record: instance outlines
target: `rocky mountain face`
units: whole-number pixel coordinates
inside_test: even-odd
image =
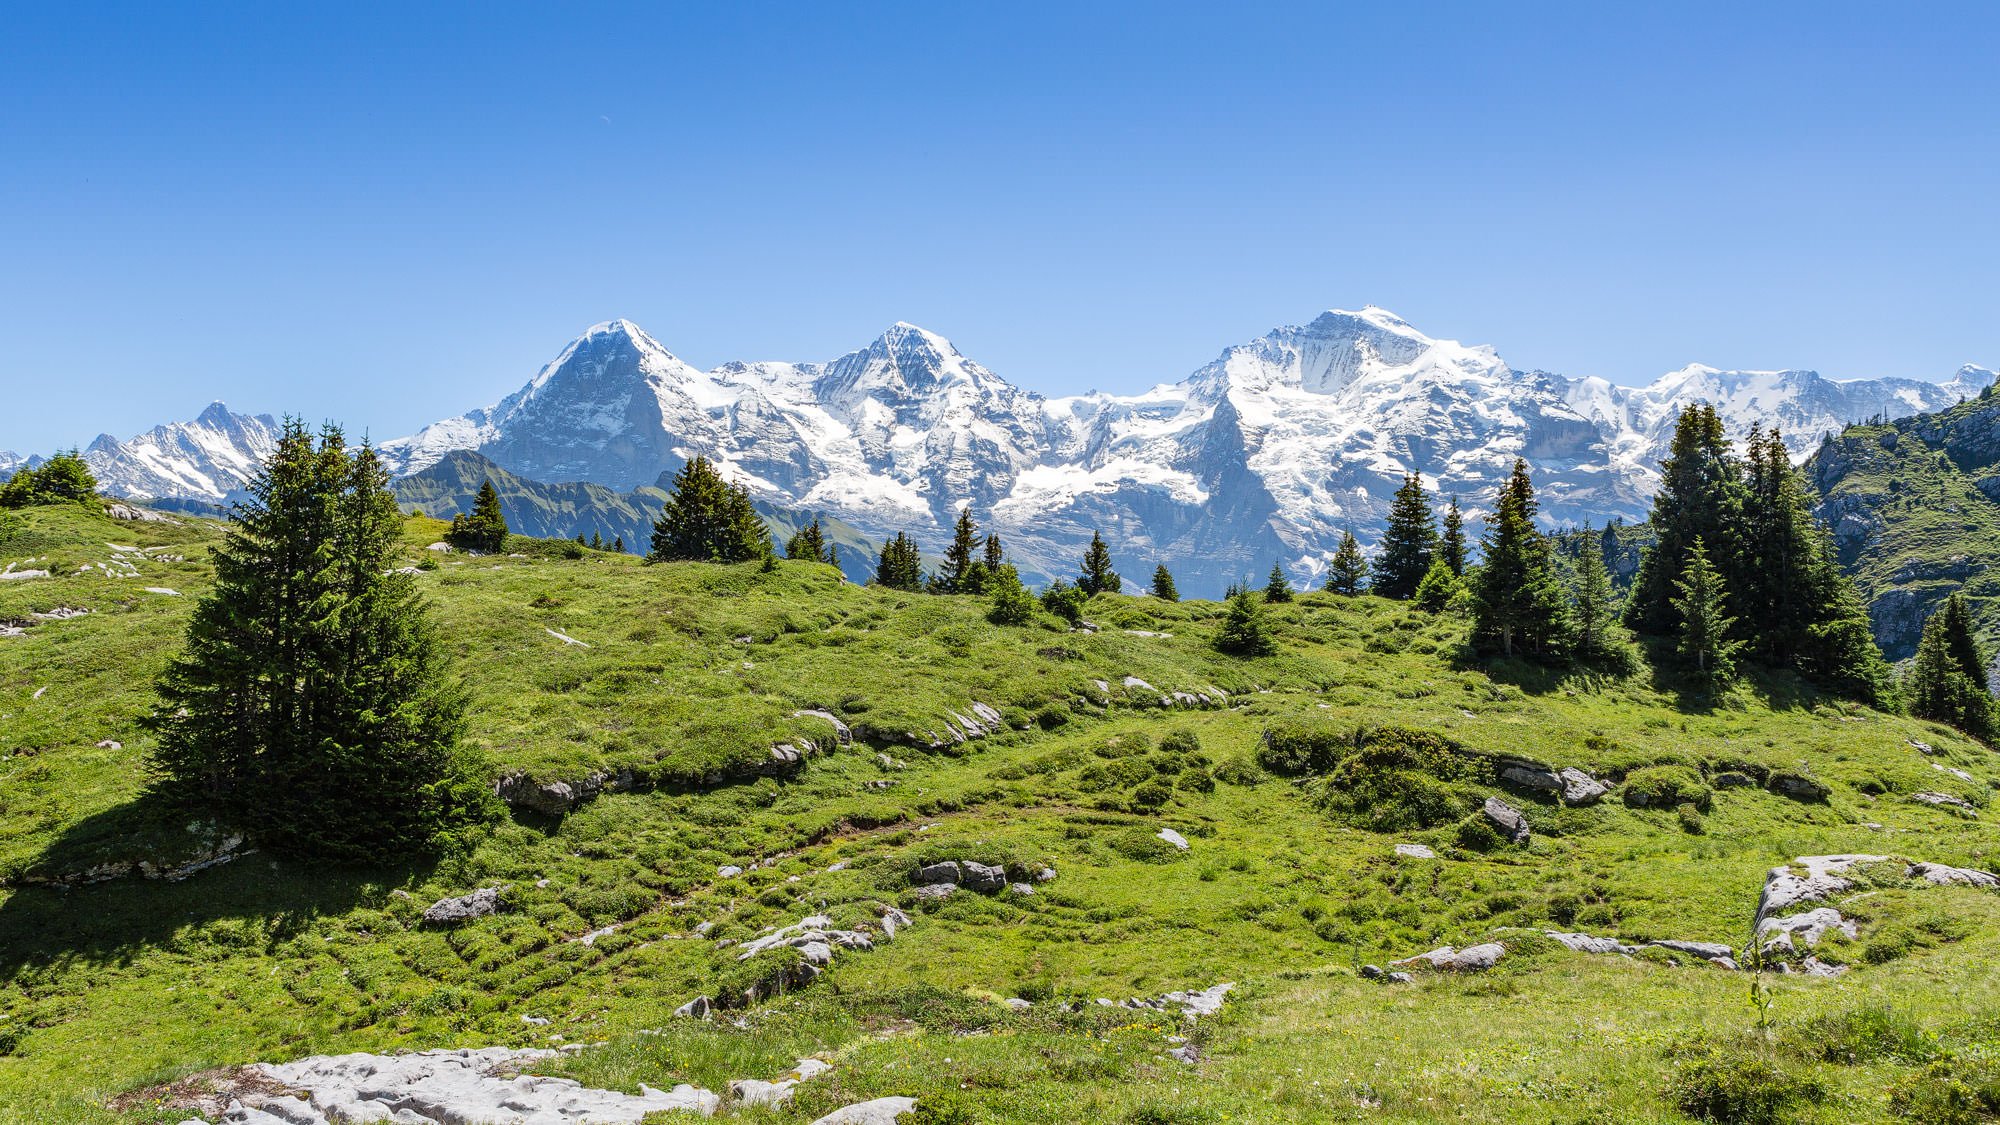
[[[135,499],[173,499],[221,503],[236,494],[276,446],[280,425],[269,415],[250,416],[231,413],[221,402],[212,403],[192,421],[163,424],[124,442],[102,433],[82,452],[105,493]]]
[[[866,347],[826,363],[732,363],[700,372],[627,320],[595,325],[509,397],[381,447],[398,474],[420,474],[456,450],[472,450],[526,481],[587,481],[622,493],[654,485],[697,453],[709,456],[774,510],[829,513],[873,538],[908,529],[933,546],[963,503],[1004,536],[1030,578],[1067,574],[1093,531],[1103,532],[1129,577],[1167,562],[1188,594],[1209,594],[1282,560],[1302,582],[1316,579],[1342,530],[1372,539],[1405,472],[1418,471],[1476,518],[1518,455],[1530,460],[1551,525],[1643,518],[1677,409],[1693,401],[1715,401],[1736,429],[1779,426],[1801,456],[1848,422],[1942,408],[1991,384],[1993,373],[1970,367],[1946,384],[1890,379],[1838,383],[1807,371],[1740,372],[1693,366],[1637,388],[1511,367],[1492,350],[1429,337],[1385,310],[1336,311],[1231,348],[1189,376],[1140,394],[1046,398],[1012,385],[925,329],[898,323]],[[212,408],[195,423],[160,428],[129,443],[94,443],[92,461],[118,468],[108,487],[135,496],[227,493],[270,423]]]
[[[1815,511],[1831,527],[1840,562],[1854,577],[1868,606],[1874,633],[1892,660],[1913,655],[1925,619],[1951,592],[1963,590],[1989,647],[2000,637],[2000,395],[1988,393],[1949,408],[1889,422],[1851,427],[1825,443],[1806,465],[1823,498]],[[2000,687],[2000,665],[1995,665],[1995,684]]]

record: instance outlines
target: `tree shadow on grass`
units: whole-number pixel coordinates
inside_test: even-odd
[[[422,879],[436,863],[426,859],[395,867],[355,867],[295,859],[244,847],[231,860],[175,880],[144,877],[135,867],[141,858],[167,869],[203,854],[213,837],[208,825],[191,832],[189,814],[149,796],[76,822],[9,888],[0,908],[0,981],[15,980],[24,972],[73,966],[128,964],[146,951],[172,948],[186,929],[232,919],[255,924],[249,940],[256,946],[275,945],[297,934],[315,919],[385,902],[392,889]],[[44,883],[118,869],[133,864],[133,871],[96,882]]]

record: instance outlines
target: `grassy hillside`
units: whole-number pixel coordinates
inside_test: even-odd
[[[1989,394],[1937,413],[1847,429],[1816,452],[1806,469],[1825,497],[1816,512],[1833,530],[1842,565],[1855,579],[1869,607],[1875,634],[1892,660],[1912,655],[1924,620],[1952,591],[1964,590],[1990,649],[2000,638],[2000,400]]]
[[[1630,956],[1573,954],[1540,931],[1745,944],[1766,870],[1800,855],[1864,852],[1988,869],[1999,867],[1994,754],[1947,730],[1822,699],[1790,680],[1758,681],[1708,708],[1692,709],[1665,682],[1570,679],[1462,661],[1463,623],[1382,601],[1311,594],[1272,609],[1280,651],[1248,662],[1211,651],[1220,606],[1100,596],[1088,610],[1096,632],[989,626],[982,602],[858,588],[811,564],[649,567],[612,553],[471,558],[425,551],[443,525],[411,519],[405,541],[474,694],[470,740],[523,803],[470,853],[398,870],[339,870],[254,852],[172,882],[119,871],[140,861],[166,869],[212,854],[219,834],[144,797],[149,680],[175,650],[219,526],[116,522],[79,509],[32,509],[0,536],[0,565],[53,572],[0,586],[0,841],[0,1119],[52,1123],[181,1122],[172,1084],[215,1067],[346,1050],[602,1041],[561,1064],[586,1083],[629,1089],[777,1073],[808,1052],[835,1063],[783,1110],[724,1108],[733,1119],[802,1122],[861,1097],[914,1094],[933,1120],[1678,1122],[1715,1085],[1799,1086],[1789,1121],[1889,1120],[1892,1102],[1990,1073],[2000,1013],[2000,893],[1916,884],[1883,866],[1837,905],[1859,928],[1817,950],[1843,977],[1769,976],[1773,1026],[1759,1035],[1747,976],[1657,947]],[[726,1000],[791,962],[738,958],[743,941],[814,912],[859,927],[891,905],[914,919],[894,940],[839,953],[820,980],[706,1022],[670,1015],[698,994]],[[1508,948],[1492,971],[1381,985],[1359,971],[1436,947],[1489,940]],[[1586,770],[1614,788],[1602,803],[1575,808],[1499,783],[1506,756]],[[944,858],[1002,864],[1035,893],[920,898],[914,868]],[[1189,1026],[1174,1014],[1094,1004],[1236,983],[1222,1012]],[[500,887],[502,911],[450,930],[422,924],[426,905],[482,887]],[[1280,777],[1260,762],[1271,729],[1341,760]],[[1475,809],[1491,795],[1523,809],[1534,831],[1525,845],[1494,841]],[[1353,745],[1423,747],[1424,772],[1377,773]],[[1970,812],[1917,801],[1918,792],[1959,797]],[[1195,1062],[1170,1057],[1171,1037],[1191,1038]]]

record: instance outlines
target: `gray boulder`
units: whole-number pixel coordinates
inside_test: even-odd
[[[1563,780],[1554,769],[1525,759],[1503,759],[1498,765],[1496,776],[1499,783],[1513,788],[1551,795],[1561,793],[1565,787]]]
[[[1973,816],[1977,816],[1977,808],[1965,799],[1949,794],[1927,791],[1912,793],[1912,799],[1919,802]]]
[[[1721,943],[1678,940],[1671,939],[1649,942],[1647,947],[1655,947],[1683,953],[1705,960],[1713,961],[1730,958],[1734,952],[1731,946]]]
[[[673,1015],[677,1017],[694,1018],[706,1018],[712,1010],[712,1001],[709,996],[699,996],[674,1010]]]
[[[1631,954],[1638,951],[1638,947],[1626,944],[1611,938],[1598,937],[1586,934],[1544,931],[1550,938],[1572,951],[1594,954]]]
[[[810,1125],[894,1125],[900,1116],[915,1109],[916,1099],[908,1097],[885,1097],[843,1107],[814,1121]]]
[[[1391,966],[1404,968],[1426,965],[1435,970],[1455,972],[1482,971],[1492,968],[1504,956],[1505,947],[1498,943],[1485,943],[1460,950],[1446,946],[1415,956],[1391,962]]]
[[[1818,802],[1826,800],[1830,794],[1830,787],[1817,779],[1794,773],[1781,772],[1772,775],[1767,784],[1770,791],[1784,797],[1805,802]]]
[[[501,907],[498,887],[476,889],[467,895],[439,900],[423,911],[422,920],[425,924],[437,926],[455,926],[497,912]]]
[[[1940,885],[1958,884],[1989,888],[2000,888],[2000,876],[1976,869],[1954,867],[1938,863],[1918,862],[1910,865],[1907,872],[1909,877],[1922,879],[1931,884]]]
[[[960,882],[966,889],[983,892],[1000,890],[1007,885],[1007,876],[1004,868],[969,861],[962,864],[962,875]]]
[[[918,870],[914,880],[917,884],[926,886],[944,883],[959,884],[964,880],[960,865],[957,861],[946,861],[922,866]]]
[[[921,898],[929,900],[941,900],[948,897],[958,889],[958,885],[954,883],[942,882],[917,887],[915,893]]]
[[[1496,797],[1488,797],[1482,808],[1483,815],[1512,843],[1523,844],[1529,841],[1531,833],[1528,821],[1520,811]]]
[[[1563,782],[1562,799],[1565,804],[1572,806],[1586,806],[1595,803],[1608,793],[1608,787],[1588,773],[1574,767],[1565,767],[1557,775]]]
[[[1155,835],[1161,840],[1182,851],[1188,850],[1191,846],[1184,836],[1170,828],[1163,828]]]

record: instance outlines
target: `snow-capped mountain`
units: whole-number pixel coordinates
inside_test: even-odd
[[[701,372],[627,320],[595,325],[509,397],[380,447],[394,472],[418,473],[455,450],[470,450],[530,481],[591,481],[624,491],[657,483],[698,453],[712,458],[768,505],[836,516],[872,535],[909,530],[933,544],[964,503],[1003,535],[1031,575],[1065,574],[1092,531],[1103,531],[1131,576],[1168,562],[1189,592],[1211,593],[1280,559],[1310,578],[1346,528],[1372,539],[1405,472],[1417,471],[1476,519],[1519,455],[1533,466],[1546,520],[1553,525],[1644,517],[1678,409],[1696,401],[1715,402],[1739,435],[1754,425],[1780,428],[1801,460],[1828,434],[1853,421],[1939,409],[1993,384],[1994,372],[1968,366],[1944,384],[1898,379],[1831,381],[1809,371],[1749,372],[1690,366],[1639,388],[1510,367],[1493,349],[1429,337],[1384,309],[1329,312],[1229,349],[1191,375],[1140,394],[1046,398],[1013,385],[929,331],[899,322],[867,346],[827,363],[738,362]],[[229,413],[217,404],[192,423],[161,427],[124,444],[101,437],[87,453],[113,493],[224,499],[271,445],[273,422]]]
[[[239,490],[276,446],[279,425],[270,415],[236,415],[219,402],[212,403],[192,421],[160,425],[125,442],[100,434],[82,453],[106,493],[136,499],[168,498],[221,502]]]
[[[27,464],[27,458],[4,450],[0,450],[0,477],[8,476]]]

